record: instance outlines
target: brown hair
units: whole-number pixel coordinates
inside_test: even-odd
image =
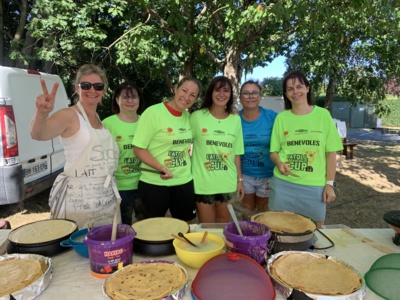
[[[222,76],[216,76],[210,83],[207,89],[204,100],[201,105],[200,109],[207,108],[209,109],[213,103],[212,96],[213,91],[221,87],[228,86],[230,90],[230,98],[227,104],[226,105],[226,110],[229,114],[233,113],[233,87],[231,82],[228,77]]]
[[[311,86],[304,74],[299,71],[294,71],[290,73],[283,79],[283,93],[285,109],[287,110],[292,108],[292,105],[290,101],[287,97],[286,95],[287,81],[289,80],[293,80],[297,79],[303,84],[307,87],[309,88],[309,90],[307,94],[307,103],[312,106],[312,99]]]

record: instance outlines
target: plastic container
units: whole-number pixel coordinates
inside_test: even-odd
[[[117,228],[117,236],[115,241],[111,241],[112,228],[112,224],[96,227],[86,235],[84,242],[88,247],[91,272],[94,276],[101,278],[106,278],[111,274],[127,265],[132,263],[133,245],[133,240],[136,234],[135,230],[131,226],[124,224],[119,224]]]
[[[239,221],[239,225],[243,234],[243,236],[240,235],[238,231],[234,222],[229,223],[225,225],[224,231],[224,235],[226,239],[226,246],[227,252],[241,253],[250,257],[262,265],[266,262],[266,257],[269,251],[268,246],[268,241],[271,236],[271,234],[268,226],[260,223],[249,221]]]
[[[198,269],[205,263],[210,259],[221,253],[225,245],[225,243],[223,239],[213,234],[208,234],[206,239],[206,243],[214,243],[215,248],[211,249],[207,248],[207,245],[203,246],[199,243],[205,233],[198,232],[184,234],[186,237],[193,242],[198,246],[197,248],[189,246],[188,249],[187,244],[178,239],[174,239],[173,244],[176,253],[179,259],[186,265],[193,268]]]
[[[86,258],[89,258],[89,254],[88,247],[83,241],[88,232],[88,228],[84,228],[84,229],[79,230],[72,234],[69,239],[61,241],[60,245],[64,247],[70,247],[74,248],[75,252],[82,256]]]
[[[219,299],[240,300],[247,299],[251,300],[262,299],[275,299],[276,294],[271,281],[268,275],[262,267],[254,260],[245,255],[237,253],[224,253],[216,256],[208,261],[201,267],[191,285],[191,295],[194,300],[212,300]]]

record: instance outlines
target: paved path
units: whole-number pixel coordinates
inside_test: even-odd
[[[364,129],[352,128],[347,130],[347,139],[350,140],[352,139],[365,140],[379,141],[390,142],[400,143],[400,135],[398,134],[383,134],[380,129]]]

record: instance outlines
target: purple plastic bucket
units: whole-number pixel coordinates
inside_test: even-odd
[[[268,247],[268,241],[271,236],[269,227],[263,224],[255,222],[247,221],[239,221],[239,225],[243,234],[243,236],[240,235],[238,231],[234,222],[226,224],[223,232],[226,239],[226,247],[229,252],[240,253],[246,255],[250,257],[262,265],[265,264],[267,255],[269,250]]]
[[[90,266],[92,275],[102,278],[105,278],[114,272],[132,263],[133,245],[133,240],[136,234],[132,226],[124,224],[119,224],[117,228],[117,236],[115,241],[111,241],[112,228],[112,224],[110,224],[94,228],[93,230],[89,231],[84,240],[84,243],[88,246]]]

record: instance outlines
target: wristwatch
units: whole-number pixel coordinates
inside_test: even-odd
[[[332,180],[328,180],[327,179],[326,184],[332,186],[334,188],[336,188],[336,182]]]

